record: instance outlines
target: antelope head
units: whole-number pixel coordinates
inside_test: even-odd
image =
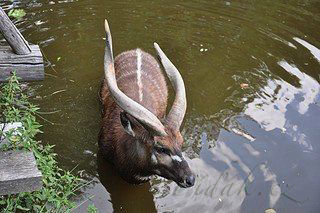
[[[112,45],[112,40],[108,23],[105,19],[106,38],[107,42],[105,51],[104,62],[105,78],[111,95],[119,107],[124,111],[119,114],[123,130],[132,137],[135,144],[132,154],[141,166],[137,179],[142,179],[151,175],[156,174],[165,178],[176,182],[179,186],[184,188],[193,186],[195,181],[195,176],[189,167],[187,162],[182,155],[181,149],[183,142],[183,138],[180,132],[180,127],[183,121],[187,107],[186,100],[186,95],[184,83],[182,78],[176,67],[172,63],[161,49],[158,44],[154,43],[159,59],[175,91],[175,98],[171,109],[166,117],[160,121],[158,117],[140,104],[130,98],[118,88],[115,73]]]

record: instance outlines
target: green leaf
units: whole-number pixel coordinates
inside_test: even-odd
[[[91,213],[97,213],[98,211],[98,209],[93,205],[95,204],[89,204],[88,207],[88,211],[86,212]]]
[[[26,15],[26,12],[22,9],[13,9],[9,11],[8,16],[18,19],[20,19]]]
[[[17,209],[19,209],[25,211],[29,211],[31,209],[23,207],[19,205],[17,205]]]

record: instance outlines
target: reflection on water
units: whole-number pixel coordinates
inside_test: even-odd
[[[33,98],[43,111],[55,112],[44,117],[49,121],[42,121],[44,134],[39,137],[46,143],[55,144],[55,150],[58,154],[60,165],[68,169],[77,168],[85,179],[92,180],[79,197],[79,206],[75,212],[85,212],[88,204],[93,203],[103,212],[156,212],[261,212],[271,207],[280,212],[320,212],[320,184],[319,178],[320,139],[320,44],[319,40],[320,4],[318,0],[300,1],[211,1],[206,0],[194,1],[111,1],[86,0],[46,1],[42,0],[16,1],[1,1],[0,5],[7,9],[14,6],[27,8],[27,15],[21,20],[15,22],[28,41],[39,44],[46,57],[46,81],[31,84],[35,90]],[[194,187],[187,189],[178,188],[175,183],[156,177],[148,184],[135,186],[125,183],[99,155],[97,149],[98,132],[100,128],[100,108],[97,96],[103,72],[103,21],[107,16],[112,29],[115,53],[139,47],[154,55],[153,42],[157,41],[179,69],[185,81],[187,91],[188,109],[184,126],[182,130],[185,138],[184,155],[198,176]]]
[[[303,40],[297,37],[294,37],[293,39],[308,49],[311,53],[318,61],[319,63],[320,61],[320,50],[316,47],[306,41]]]
[[[285,114],[287,110],[287,106],[294,101],[298,102],[297,110],[300,114],[304,114],[308,111],[309,105],[315,103],[319,95],[320,89],[320,85],[316,80],[302,72],[298,68],[284,60],[278,62],[278,65],[293,76],[298,79],[299,86],[296,87],[287,82],[283,80],[273,79],[268,79],[266,87],[261,88],[259,92],[257,92],[258,97],[246,106],[244,113],[248,115],[257,121],[265,129],[269,131],[278,128],[285,131],[285,125],[287,120]],[[297,100],[298,96],[300,100]]]
[[[156,212],[156,210],[153,201],[153,195],[149,192],[150,188],[149,183],[142,184],[138,186],[130,184],[121,179],[112,166],[105,161],[100,153],[98,155],[98,169],[99,179],[110,195],[110,199],[112,203],[113,211],[119,212],[124,211],[127,209],[134,209],[138,212]]]

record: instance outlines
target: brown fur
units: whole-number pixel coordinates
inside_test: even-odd
[[[151,55],[141,50],[142,56],[142,64],[141,79],[143,87],[143,97],[142,101],[139,100],[139,96],[137,80],[137,59],[136,50],[131,50],[122,53],[115,58],[115,70],[118,87],[122,91],[130,98],[139,103],[161,119],[165,116],[167,104],[168,91],[165,79],[158,63]],[[107,84],[104,79],[100,94],[103,107],[103,122],[100,134],[100,146],[103,150],[106,157],[112,161],[119,170],[128,170],[126,169],[122,169],[129,166],[126,161],[129,158],[136,158],[131,160],[138,161],[140,162],[135,164],[142,167],[147,163],[145,159],[136,157],[134,151],[129,149],[132,144],[133,137],[129,135],[124,131],[120,121],[120,114],[123,110],[118,106],[110,95]],[[151,137],[144,132],[143,133],[143,128],[137,128],[137,130],[146,135],[145,137]],[[138,171],[122,171],[122,173],[135,173]],[[143,170],[143,168],[137,168],[134,170]],[[144,173],[143,171],[139,171],[139,173]],[[124,175],[129,176],[129,174],[125,174]]]
[[[181,147],[183,142],[183,138],[178,130],[172,130],[169,126],[165,126],[168,135],[164,137],[156,136],[139,123],[136,119],[126,113],[126,115],[132,124],[133,130],[136,136],[134,137],[127,133],[121,123],[120,114],[124,112],[115,102],[109,92],[106,80],[104,80],[101,88],[100,95],[103,108],[103,115],[102,126],[100,133],[99,147],[106,158],[112,162],[123,178],[129,182],[137,183],[146,181],[150,175],[158,174],[179,183],[183,182],[186,175],[192,174],[190,169],[181,154]],[[114,64],[117,83],[120,90],[130,98],[139,103],[159,118],[160,122],[164,120],[166,112],[168,93],[166,82],[158,63],[151,55],[141,50],[142,60],[141,77],[143,96],[142,102],[139,99],[139,88],[137,80],[137,57],[136,50],[131,50],[122,53],[116,57]],[[155,152],[155,143],[160,144],[170,150],[170,154],[166,155],[157,154],[157,164],[152,163],[152,156]],[[175,155],[180,156],[183,161],[179,163],[172,162],[170,155]]]

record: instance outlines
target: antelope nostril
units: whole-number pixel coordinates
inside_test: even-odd
[[[191,176],[187,176],[185,181],[186,181],[187,186],[190,187],[194,185],[195,181],[195,176],[193,175],[189,175]]]

